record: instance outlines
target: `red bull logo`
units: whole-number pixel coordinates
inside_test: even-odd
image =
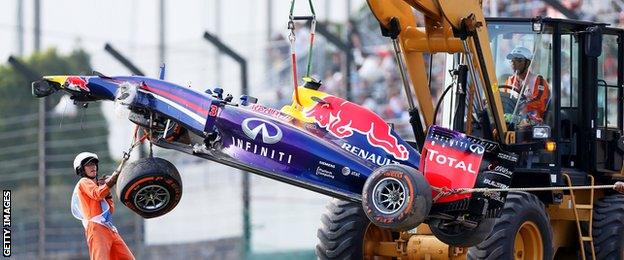
[[[88,82],[81,77],[77,76],[68,76],[64,84],[68,89],[76,91],[83,91],[90,92],[90,90],[87,86]]]
[[[391,134],[391,129],[386,122],[373,112],[365,108],[337,97],[332,96],[328,96],[322,99],[318,99],[316,104],[306,111],[306,116],[313,118],[319,126],[323,127],[332,134],[339,138],[345,138],[351,136],[354,131],[366,136],[369,144],[381,148],[399,160],[407,160],[409,157],[409,150],[403,145],[399,144],[397,138]]]

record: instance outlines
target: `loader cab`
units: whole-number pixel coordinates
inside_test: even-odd
[[[624,37],[624,30],[609,27],[605,24],[561,19],[541,18],[527,19],[505,18],[488,18],[487,22],[498,84],[508,126],[516,133],[516,142],[509,147],[522,155],[519,170],[535,176],[526,180],[531,181],[539,179],[552,185],[563,185],[560,172],[588,172],[600,177],[615,175],[621,170],[624,152],[622,116],[623,59],[624,55],[622,41]],[[509,79],[519,72],[513,70],[508,58],[511,51],[519,46],[529,49],[533,53],[528,75],[533,75],[533,79],[528,77],[521,83],[526,86],[518,93],[509,94],[505,89],[509,89]],[[548,86],[550,96],[546,102],[543,116],[537,120],[527,113],[526,104],[535,98],[536,91],[525,91],[540,85],[534,81],[535,77],[542,77]]]

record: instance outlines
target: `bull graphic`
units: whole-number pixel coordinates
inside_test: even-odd
[[[65,86],[68,88],[72,90],[79,91],[83,91],[90,92],[90,90],[87,86],[88,82],[81,77],[77,76],[70,76],[66,78]]]
[[[328,96],[322,99],[314,98],[317,103],[311,108],[306,111],[306,116],[314,119],[318,125],[324,128],[338,138],[345,138],[351,136],[354,131],[366,135],[369,144],[383,149],[388,153],[393,155],[397,159],[406,161],[409,157],[409,153],[407,149],[404,145],[399,144],[397,138],[392,135],[390,127],[385,121],[368,109],[334,96]]]

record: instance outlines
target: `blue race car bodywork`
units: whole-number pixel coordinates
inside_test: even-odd
[[[145,77],[132,76],[122,77],[90,76],[50,76],[33,84],[33,90],[47,87],[68,92],[74,100],[85,102],[100,100],[107,100],[120,102],[131,110],[130,120],[147,128],[153,128],[156,133],[150,140],[157,146],[177,150],[338,198],[360,202],[363,184],[376,167],[398,162],[418,169],[421,155],[384,123],[384,132],[374,131],[380,125],[369,125],[370,129],[358,129],[353,122],[349,122],[351,134],[345,137],[346,125],[336,131],[331,126],[308,120],[301,120],[296,116],[246,100],[251,98],[245,96],[238,102],[228,101],[209,91],[205,93],[164,81]],[[379,122],[383,120],[367,110],[356,113],[351,112],[367,122]],[[345,108],[342,119],[350,112]],[[319,92],[326,99],[332,96]],[[334,120],[333,127],[340,124]]]

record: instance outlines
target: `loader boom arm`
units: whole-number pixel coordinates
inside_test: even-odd
[[[477,80],[476,91],[482,93],[482,100],[477,101],[485,105],[492,122],[492,134],[495,140],[504,143],[509,143],[512,139],[505,122],[494,69],[494,65],[489,43],[489,38],[480,0],[368,0],[368,5],[382,27],[389,28],[389,24],[392,19],[397,19],[400,25],[400,32],[398,37],[407,69],[426,127],[431,125],[435,116],[431,93],[429,89],[423,54],[440,52],[451,53],[465,53],[469,59],[469,68]],[[425,18],[425,27],[417,27],[413,8],[422,13]]]

